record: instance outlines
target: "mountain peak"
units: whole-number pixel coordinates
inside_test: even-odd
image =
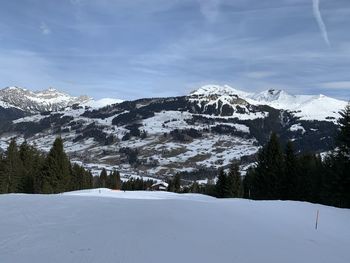
[[[190,93],[190,96],[209,96],[213,95],[226,96],[234,96],[245,97],[249,95],[250,94],[246,92],[241,90],[236,89],[228,85],[222,85],[224,86],[210,84],[212,85],[205,85],[195,90]]]
[[[48,88],[38,92],[45,93],[63,93],[55,88],[51,87]]]
[[[26,89],[21,87],[15,86],[9,86],[1,90],[0,91],[15,92],[25,92],[29,90]]]
[[[287,92],[283,90],[275,89],[269,89],[256,94],[255,94],[251,96],[252,99],[258,102],[266,102],[281,101],[285,101],[292,100],[296,97],[295,96],[290,94]]]
[[[35,112],[50,111],[54,111],[59,110],[77,103],[84,103],[90,100],[90,98],[86,96],[75,97],[59,91],[56,89],[51,87],[45,90],[37,91],[34,92],[20,87],[12,86],[0,90],[0,101],[4,102],[8,107],[14,107],[20,109],[24,111]]]

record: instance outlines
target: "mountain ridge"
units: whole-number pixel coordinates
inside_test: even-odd
[[[292,112],[301,119],[306,120],[317,120],[334,121],[339,115],[339,111],[345,108],[347,102],[320,94],[318,95],[293,95],[283,90],[269,89],[261,92],[253,93],[247,92],[233,88],[228,85],[218,86],[220,85],[206,85],[196,90],[191,92],[189,96],[198,95],[196,96],[206,97],[213,95],[224,98],[228,96],[237,96],[253,105],[267,105],[277,109],[287,110]]]
[[[109,170],[116,168],[124,175],[134,174],[162,178],[183,172],[184,178],[200,180],[214,176],[218,168],[228,167],[232,161],[240,161],[242,169],[254,162],[256,153],[268,140],[272,131],[278,133],[282,142],[293,141],[297,152],[315,152],[319,153],[331,150],[334,146],[333,139],[337,131],[335,109],[329,110],[329,105],[324,105],[327,115],[314,119],[315,113],[308,118],[301,118],[298,114],[310,112],[317,105],[323,106],[325,97],[321,96],[307,97],[304,112],[275,108],[268,105],[281,99],[285,95],[277,91],[266,92],[273,97],[268,103],[255,101],[248,96],[253,96],[226,86],[215,86],[213,93],[210,85],[184,96],[159,98],[147,98],[130,101],[107,100],[96,108],[88,103],[76,104],[55,111],[34,113],[0,107],[0,148],[5,150],[12,137],[17,138],[18,142],[25,141],[36,146],[43,151],[47,151],[55,138],[59,136],[63,139],[65,148],[71,159],[82,164],[97,175],[103,167]],[[334,100],[337,109],[341,110],[339,101]],[[237,93],[247,98],[242,98]]]
[[[267,105],[273,108],[287,110],[292,112],[301,119],[310,120],[320,120],[333,121],[339,116],[337,112],[346,106],[347,102],[320,94],[318,95],[293,95],[283,90],[271,89],[254,93],[241,90],[232,87],[228,85],[221,85],[209,84],[199,87],[191,92],[186,96],[193,100],[197,99],[198,103],[205,101],[213,103],[232,104],[238,103],[245,104],[244,100],[251,105]],[[111,98],[105,98],[96,100],[85,95],[75,97],[54,88],[50,88],[37,91],[31,91],[24,88],[12,86],[0,90],[0,107],[7,108],[11,107],[32,113],[37,113],[45,111],[57,111],[76,104],[96,108],[101,108],[110,105],[123,102],[123,100]]]

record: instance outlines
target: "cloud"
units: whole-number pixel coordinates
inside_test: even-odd
[[[260,79],[267,78],[273,76],[277,75],[276,74],[275,72],[269,71],[256,71],[252,72],[249,72],[245,74],[246,77],[254,79]]]
[[[350,81],[335,81],[333,82],[328,82],[324,83],[321,85],[323,88],[334,89],[341,89],[350,90]]]
[[[42,22],[40,26],[41,33],[45,35],[47,35],[51,33],[51,30],[46,23]]]
[[[216,21],[219,14],[220,2],[220,0],[198,0],[201,14],[210,22],[212,23]]]
[[[326,26],[322,18],[320,10],[320,0],[313,0],[313,10],[314,16],[317,22],[323,38],[325,42],[328,46],[330,46],[330,42],[329,40]]]
[[[33,52],[24,50],[12,50],[12,51],[0,49],[0,55],[1,59],[0,68],[0,87],[12,86],[22,86],[27,87],[29,84],[36,88],[40,88],[49,86],[55,84],[54,80],[51,76],[50,72],[52,68],[52,64],[48,60],[41,56]]]

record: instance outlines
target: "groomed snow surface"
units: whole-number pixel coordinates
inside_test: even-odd
[[[217,199],[206,196],[193,194],[178,194],[162,192],[145,192],[141,191],[129,192],[96,189],[56,195],[33,195],[13,194],[0,196],[0,263],[43,262],[75,262],[121,262],[125,263],[138,262],[241,262],[291,263],[300,262],[335,263],[339,262],[346,263],[350,262],[349,246],[350,242],[350,210],[330,207],[302,202],[280,201],[254,201],[238,199]],[[316,210],[320,211],[319,228],[315,230]]]

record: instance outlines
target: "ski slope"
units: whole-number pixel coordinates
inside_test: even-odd
[[[286,263],[304,262],[313,263],[346,263],[350,262],[349,246],[350,242],[350,210],[330,207],[302,202],[278,201],[254,201],[238,199],[220,200],[202,195],[190,194],[181,195],[172,193],[156,192],[120,192],[103,189],[96,189],[56,195],[31,195],[13,194],[0,196],[0,263],[34,262],[39,263],[72,262],[121,262],[125,263],[138,262],[236,262],[245,263],[249,262]],[[315,230],[316,210],[320,211],[319,229]]]

